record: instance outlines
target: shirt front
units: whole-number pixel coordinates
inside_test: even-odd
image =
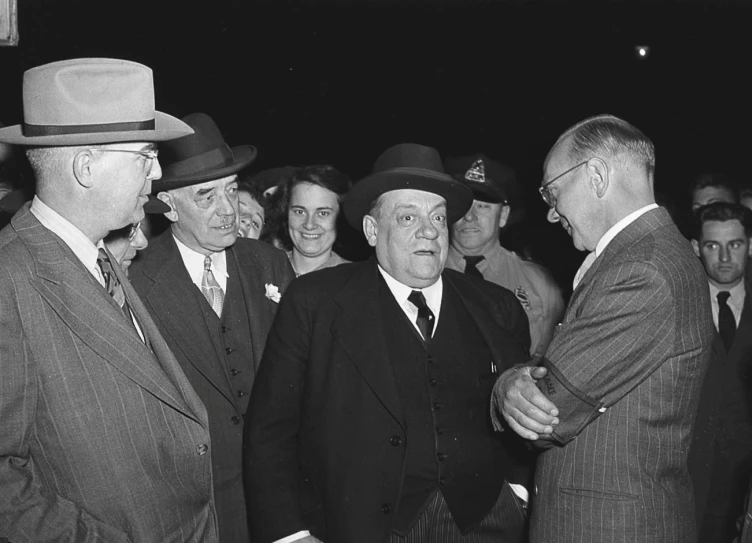
[[[709,283],[711,302],[711,307],[714,324],[718,331],[719,305],[717,296],[718,292],[727,291],[730,295],[727,302],[734,316],[737,328],[738,328],[746,294],[744,281],[742,280],[735,286],[730,289],[721,289]]]
[[[438,326],[441,305],[443,293],[443,282],[441,277],[433,284],[422,289],[412,288],[398,281],[387,272],[378,264],[378,269],[394,297],[405,314],[412,323],[416,330],[420,333],[417,323],[418,310],[414,304],[407,299],[414,289],[423,293],[429,308],[433,313],[435,319],[432,334],[432,338]]]
[[[201,290],[204,271],[204,261],[206,256],[188,247],[173,235],[175,241],[186,269],[193,283]],[[210,254],[211,262],[212,260],[211,270],[215,279],[225,294],[227,290],[228,274],[227,270],[226,250]]]

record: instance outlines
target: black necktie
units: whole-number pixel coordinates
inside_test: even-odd
[[[123,288],[113,270],[108,254],[104,249],[100,248],[98,252],[98,256],[97,261],[105,281],[105,288],[121,309],[127,321],[135,328],[128,304],[125,296]]]
[[[729,291],[720,291],[717,295],[719,309],[718,314],[718,330],[725,347],[728,352],[731,348],[736,330],[736,322],[732,311],[727,302],[730,296]]]
[[[483,279],[482,273],[477,269],[477,264],[484,259],[484,256],[465,256],[463,257],[466,262],[464,273]]]
[[[416,323],[426,343],[431,339],[435,319],[434,315],[427,304],[423,293],[417,290],[413,290],[407,299],[418,309],[418,314]]]

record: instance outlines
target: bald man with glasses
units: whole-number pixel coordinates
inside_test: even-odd
[[[557,141],[545,161],[541,195],[549,206],[548,219],[565,227],[576,248],[589,253],[575,279],[573,296],[552,341],[539,363],[519,366],[502,374],[497,382],[492,403],[504,417],[496,420],[497,429],[506,425],[543,450],[536,469],[530,535],[531,543],[592,542],[690,543],[696,540],[693,488],[686,462],[703,378],[706,371],[714,332],[705,277],[688,243],[674,225],[667,211],[657,206],[653,195],[654,149],[649,139],[627,122],[605,114],[584,121],[567,130]]]

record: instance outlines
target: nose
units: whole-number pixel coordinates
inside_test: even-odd
[[[316,228],[316,226],[314,214],[307,214],[306,217],[303,227],[308,230],[312,230]]]
[[[477,216],[475,211],[475,207],[473,204],[464,216],[463,219],[466,222],[472,222],[476,220]]]
[[[547,215],[547,219],[549,222],[554,223],[559,222],[560,218],[559,214],[556,212],[555,208],[551,207],[548,212]]]
[[[418,231],[418,236],[428,239],[435,239],[438,237],[439,233],[438,229],[434,223],[430,218],[423,218],[422,221],[421,227]]]
[[[162,176],[162,170],[158,158],[154,158],[152,161],[148,176],[147,175],[148,179],[153,180],[159,180]]]
[[[130,242],[131,246],[138,251],[145,249],[148,245],[148,240],[142,230],[139,228],[134,238]]]
[[[730,252],[727,247],[723,246],[720,247],[720,252],[719,257],[721,262],[726,262],[730,261]]]
[[[234,197],[226,194],[219,196],[219,201],[217,207],[217,214],[221,216],[231,216],[237,213],[238,200],[236,194]]]

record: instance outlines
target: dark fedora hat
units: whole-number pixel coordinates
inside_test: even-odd
[[[160,192],[197,184],[229,176],[250,165],[256,157],[258,151],[252,146],[247,145],[230,148],[226,143],[217,126],[211,117],[203,113],[192,113],[181,120],[194,130],[193,134],[161,144],[159,158],[163,174],[161,178],[153,182],[152,189],[153,194]]]
[[[190,128],[176,118],[155,110],[153,77],[151,69],[139,63],[118,59],[96,58],[85,58],[55,62],[30,69],[24,73],[22,95],[24,123],[0,129],[0,142],[29,146],[70,146],[128,142],[159,142],[181,137],[192,132]]]
[[[357,182],[347,194],[344,204],[344,213],[350,225],[357,229],[361,228],[363,218],[369,211],[375,199],[387,192],[402,189],[411,189],[433,193],[445,198],[447,205],[447,220],[452,223],[460,219],[472,205],[473,197],[471,190],[462,183],[445,173],[439,153],[433,148],[417,144],[405,143],[393,146],[382,153],[374,165],[372,174]]]

